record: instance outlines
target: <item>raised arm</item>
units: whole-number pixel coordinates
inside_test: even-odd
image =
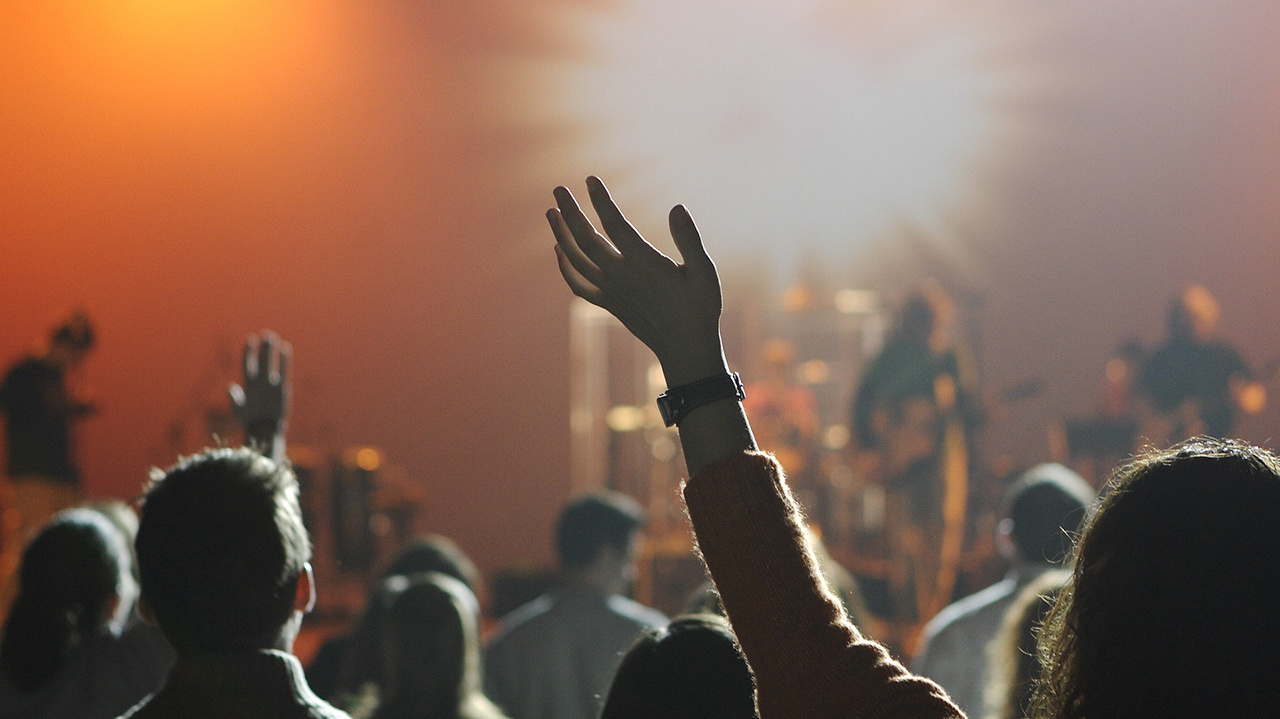
[[[251,335],[247,338],[243,355],[243,383],[229,386],[233,414],[246,433],[246,442],[273,459],[281,462],[285,457],[285,440],[291,396],[291,389],[289,375],[292,351],[291,345],[272,332],[265,331],[260,335]]]
[[[935,684],[910,674],[877,644],[863,639],[821,577],[801,515],[775,460],[758,452],[741,404],[730,397],[697,407],[679,421],[680,436],[691,477],[683,492],[698,544],[756,680],[761,719],[845,717],[853,716],[901,719],[940,719],[960,714]],[[556,239],[559,268],[575,294],[611,312],[656,354],[671,389],[727,373],[719,330],[722,303],[719,278],[687,210],[679,205],[669,213],[670,231],[684,262],[679,264],[653,248],[625,219],[598,178],[588,178],[589,195],[605,233],[598,232],[565,187],[555,189],[556,207],[546,213]]]
[[[546,213],[556,240],[556,252],[561,272],[575,294],[611,313],[656,354],[669,387],[676,388],[728,372],[718,323],[722,309],[721,287],[716,267],[704,248],[692,217],[684,206],[676,206],[669,214],[670,231],[684,261],[681,265],[649,244],[625,218],[598,177],[587,178],[589,196],[607,236],[597,232],[568,189],[560,186],[554,193],[558,206]],[[681,440],[690,474],[733,454],[757,448],[739,402],[725,398],[693,409],[679,424]]]

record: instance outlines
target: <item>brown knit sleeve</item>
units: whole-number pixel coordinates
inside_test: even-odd
[[[703,469],[684,488],[685,502],[701,552],[756,680],[761,719],[803,719],[829,717],[861,717],[883,719],[937,719],[963,716],[934,682],[911,674],[880,646],[862,636],[824,583],[804,532],[802,518],[776,461],[768,454],[744,451]]]

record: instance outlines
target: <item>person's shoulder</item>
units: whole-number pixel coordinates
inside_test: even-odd
[[[1184,343],[1174,343],[1170,342],[1161,345],[1152,351],[1140,365],[1140,370],[1148,372],[1161,369],[1184,356],[1188,353],[1188,345]]]
[[[487,649],[492,650],[510,640],[510,637],[537,631],[538,626],[543,623],[555,603],[551,594],[543,594],[535,599],[513,610],[500,620],[496,633],[487,645]]]
[[[668,617],[660,611],[646,606],[632,599],[619,595],[614,595],[607,600],[607,605],[613,613],[634,623],[643,628],[664,627],[669,621]]]
[[[1205,343],[1204,349],[1204,353],[1215,361],[1225,365],[1244,367],[1245,363],[1243,357],[1233,346],[1223,342],[1214,341],[1214,342]]]
[[[131,708],[115,719],[149,719],[157,714],[148,708],[154,695],[154,694],[145,697]]]
[[[1012,598],[1016,593],[1016,582],[1007,578],[959,600],[941,610],[925,627],[924,636],[927,640],[963,626],[988,613],[1001,611],[1001,605]]]
[[[7,391],[15,384],[28,382],[42,373],[43,363],[38,357],[26,357],[19,360],[9,367],[0,381],[0,388]]]
[[[322,699],[316,699],[308,708],[306,719],[351,719],[350,715],[346,712],[335,707]]]

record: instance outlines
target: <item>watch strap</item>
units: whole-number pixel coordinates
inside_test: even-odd
[[[727,373],[712,376],[678,387],[669,389],[657,398],[657,403],[664,422],[667,427],[678,425],[688,413],[701,406],[724,399],[732,399],[739,401],[745,398],[745,391],[738,373]]]

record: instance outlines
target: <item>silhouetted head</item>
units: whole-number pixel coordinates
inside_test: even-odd
[[[132,607],[136,589],[132,576],[130,555],[122,535],[102,514],[83,508],[60,512],[40,531],[24,551],[19,570],[19,589],[4,626],[4,635],[0,645],[0,670],[15,688],[32,692],[50,680],[61,666],[68,652],[83,639],[117,627],[123,620],[123,610]]]
[[[901,310],[896,331],[896,338],[901,341],[928,347],[935,351],[943,351],[950,343],[950,331],[955,313],[955,302],[937,280],[927,280],[920,289],[908,297]]]
[[[308,564],[311,550],[307,531],[301,521],[298,484],[292,470],[249,448],[210,449],[183,459],[164,473],[156,472],[143,503],[136,545],[144,605],[179,653],[290,647],[302,610],[309,608],[312,588]]]
[[[617,670],[600,719],[756,719],[753,678],[726,620],[716,615],[685,615],[674,620],[664,629],[648,630],[628,651]]]
[[[390,561],[382,573],[382,578],[386,579],[398,575],[406,575],[427,572],[438,572],[454,578],[464,583],[473,593],[478,594],[480,590],[481,574],[474,564],[453,541],[446,537],[438,535],[428,535],[411,541]]]
[[[119,531],[124,539],[130,556],[131,571],[136,582],[137,578],[136,557],[134,549],[138,526],[138,516],[136,512],[129,504],[117,499],[106,499],[91,504],[87,507],[98,512],[107,518]]]
[[[1003,504],[1003,518],[999,526],[1000,531],[1008,535],[1020,561],[1061,564],[1071,549],[1072,539],[1095,495],[1091,487],[1078,474],[1061,464],[1048,463],[1036,466],[1024,473],[1007,491]]]
[[[50,339],[49,358],[54,362],[65,367],[73,367],[79,364],[92,348],[95,342],[95,333],[91,322],[83,312],[76,312],[62,324],[53,330]]]
[[[1215,333],[1221,314],[1220,305],[1210,292],[1203,285],[1193,284],[1185,288],[1180,295],[1170,303],[1168,318],[1168,329],[1170,337],[1175,340],[1205,342],[1212,338]]]
[[[501,713],[483,696],[475,597],[461,581],[437,572],[393,576],[385,581],[380,599],[384,619],[381,636],[381,676],[379,682],[379,704],[374,719],[439,719],[499,717]]]
[[[913,344],[927,345],[933,333],[937,319],[934,307],[927,297],[922,292],[910,296],[902,307],[897,330],[897,337]]]
[[[576,497],[563,508],[558,518],[555,535],[555,546],[561,565],[567,569],[588,569],[601,560],[604,554],[609,559],[622,559],[628,564],[633,553],[636,534],[644,522],[644,512],[634,500],[617,492],[598,491]]]
[[[1039,644],[1045,676],[1036,693],[1038,717],[1103,719],[1133,717],[1280,716],[1280,611],[1280,463],[1270,452],[1235,441],[1199,438],[1137,458],[1115,471],[1110,491],[1086,524],[1077,548],[1072,579],[1051,613]]]
[[[349,642],[338,678],[338,695],[358,696],[366,682],[373,681],[383,672],[381,642],[384,631],[386,604],[382,599],[389,581],[397,577],[435,572],[452,577],[464,583],[468,588],[470,601],[475,602],[472,612],[478,615],[480,608],[476,597],[481,585],[481,576],[477,568],[455,543],[443,536],[429,535],[412,541],[397,554],[382,571],[380,578],[371,585],[365,607],[349,636]]]

